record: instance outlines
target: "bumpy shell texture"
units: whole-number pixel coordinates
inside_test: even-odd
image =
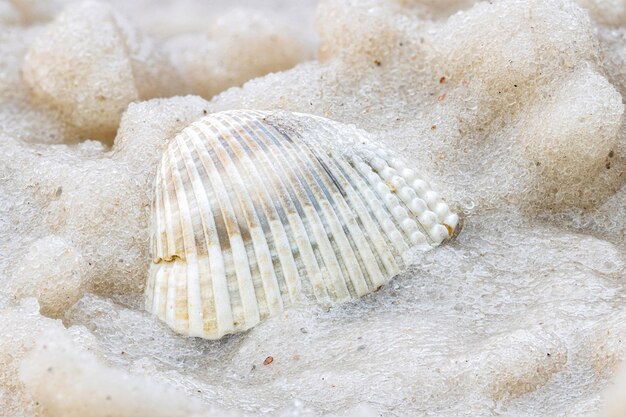
[[[359,129],[316,116],[284,112],[239,110],[212,114],[190,125],[172,140],[165,151],[157,173],[151,223],[151,249],[152,259],[146,291],[146,309],[156,315],[178,333],[212,339],[250,328],[266,318],[277,314],[304,297],[326,304],[358,298],[376,290],[405,268],[402,254],[414,247],[426,250],[436,246],[451,235],[459,219],[423,179],[389,151],[376,145]]]

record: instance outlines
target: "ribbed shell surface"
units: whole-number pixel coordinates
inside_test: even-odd
[[[172,140],[164,153],[157,173],[151,225],[151,264],[146,291],[146,307],[180,334],[215,339],[227,334],[248,329],[267,317],[277,314],[303,297],[315,299],[324,304],[358,298],[377,289],[405,268],[402,255],[410,246],[428,250],[450,236],[459,219],[428,185],[388,151],[373,144],[364,131],[316,116],[283,112],[265,112],[240,110],[212,114],[190,125]]]

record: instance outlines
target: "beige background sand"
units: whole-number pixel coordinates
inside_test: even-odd
[[[612,384],[626,351],[626,132],[622,94],[626,93],[626,7],[621,1],[570,0],[432,1],[338,0],[311,1],[215,2],[154,0],[97,2],[0,0],[0,416],[126,416],[291,415],[567,416],[624,415],[626,392],[624,377]],[[282,109],[317,114],[367,129],[382,144],[399,152],[430,179],[465,221],[457,240],[414,259],[412,268],[376,294],[325,311],[313,305],[300,306],[245,333],[214,342],[179,337],[141,309],[148,262],[148,217],[155,166],[167,141],[192,121],[209,112],[237,108]]]

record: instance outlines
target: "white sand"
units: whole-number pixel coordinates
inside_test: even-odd
[[[622,94],[626,94],[626,7],[623,2],[596,0],[507,0],[486,2],[417,0],[230,1],[114,0],[102,3],[65,0],[0,0],[0,416],[236,416],[245,415],[296,416],[338,415],[359,416],[623,416],[626,411],[626,372],[613,383],[626,353],[626,131]],[[148,218],[156,164],[167,141],[191,122],[210,112],[236,108],[283,109],[320,115],[369,130],[380,143],[400,153],[431,181],[465,222],[456,240],[415,258],[410,270],[373,295],[326,311],[314,305],[299,306],[244,333],[215,342],[180,337],[143,310],[143,291],[148,269]]]

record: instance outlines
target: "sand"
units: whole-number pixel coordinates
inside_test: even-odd
[[[626,412],[626,370],[620,371],[626,352],[626,139],[623,97],[626,92],[626,8],[621,1],[520,0],[472,1],[395,0],[249,1],[140,0],[136,1],[0,0],[0,415],[13,417],[170,416],[624,416]],[[180,337],[142,308],[149,261],[148,226],[156,166],[168,141],[187,125],[208,113],[241,108],[294,111],[319,115],[367,130],[379,144],[399,153],[423,173],[463,220],[459,236],[433,251],[413,255],[410,269],[374,294],[326,310],[312,303],[298,305],[246,332],[214,341]]]

